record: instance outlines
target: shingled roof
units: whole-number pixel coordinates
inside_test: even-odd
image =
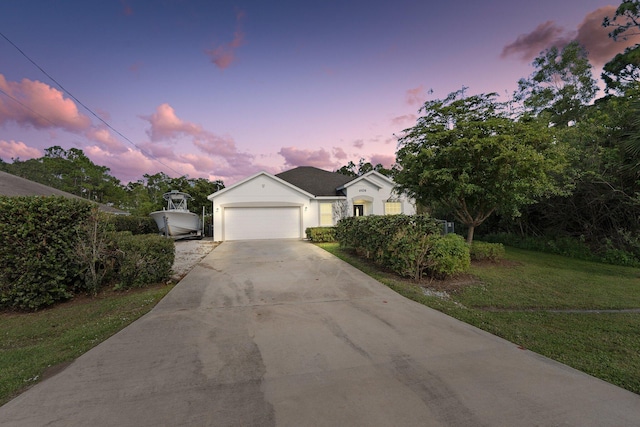
[[[60,190],[14,175],[0,171],[0,195],[12,197],[19,196],[61,196],[76,199],[85,200],[73,194]],[[102,204],[98,204],[100,209],[105,212],[128,215],[128,213],[124,211]]]
[[[329,196],[344,195],[336,190],[341,187],[356,178],[333,172],[331,172],[309,166],[302,166],[278,174],[275,176],[303,190],[316,196]]]

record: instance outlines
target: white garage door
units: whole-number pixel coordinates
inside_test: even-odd
[[[245,207],[241,208],[225,208],[224,215],[224,240],[280,239],[293,238],[301,238],[300,226],[301,222],[299,207],[258,207],[248,208]]]

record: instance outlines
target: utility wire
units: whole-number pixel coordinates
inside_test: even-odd
[[[30,62],[59,87],[64,92],[91,114],[111,130],[123,139],[149,157],[152,158],[165,167],[176,173],[180,176],[185,176],[182,173],[167,165],[150,153],[147,152],[129,139],[103,119],[71,93],[61,84],[38,64],[32,59],[21,49],[0,31],[0,35],[17,50]],[[48,121],[53,124],[53,122],[25,105],[21,102],[0,89],[0,92],[7,96],[29,110],[44,118]]]

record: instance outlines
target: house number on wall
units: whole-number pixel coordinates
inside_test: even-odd
[[[364,193],[366,193],[367,190],[365,189],[359,189],[359,192]]]

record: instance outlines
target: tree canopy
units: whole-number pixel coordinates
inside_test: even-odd
[[[533,61],[534,71],[528,78],[519,79],[518,88],[514,96],[515,100],[523,103],[524,111],[534,115],[546,113],[551,123],[557,126],[566,126],[578,120],[584,107],[595,98],[598,90],[597,83],[592,75],[592,67],[588,60],[587,52],[577,41],[573,41],[561,49],[555,46],[545,50]]]
[[[432,204],[436,202],[450,209],[457,219],[468,227],[467,242],[473,241],[474,229],[495,212],[515,216],[520,215],[520,208],[548,195],[561,193],[561,185],[556,178],[562,175],[565,159],[562,146],[554,137],[551,128],[534,120],[517,121],[508,117],[503,104],[496,101],[497,94],[491,93],[465,97],[462,91],[456,91],[446,98],[426,102],[420,111],[422,115],[415,126],[404,131],[404,135],[400,140],[397,155],[398,170],[395,179],[400,188],[410,194],[423,204]]]
[[[373,165],[369,162],[365,162],[365,158],[360,158],[358,165],[354,165],[353,161],[349,161],[348,164],[343,166],[336,170],[336,172],[344,175],[349,176],[357,177],[365,174],[373,170],[374,170],[386,176],[391,176],[393,172],[391,169],[384,168],[384,166],[380,163]]]
[[[137,215],[147,216],[152,211],[162,209],[165,202],[162,197],[165,192],[175,189],[189,193],[194,198],[188,207],[197,214],[203,206],[209,206],[210,202],[205,197],[225,187],[221,180],[212,181],[202,178],[195,179],[184,176],[173,178],[162,172],[153,175],[145,174],[142,179],[123,186],[118,179],[112,176],[109,168],[94,164],[80,149],[74,148],[65,151],[60,145],[45,149],[44,157],[23,161],[14,158],[12,163],[0,162],[0,170],[71,193],[80,197],[101,203],[109,204]]]
[[[619,38],[627,39],[628,38],[640,34],[640,1],[636,0],[623,0],[612,17],[604,17],[602,26],[607,27],[612,27],[613,29],[608,35],[615,40]]]

